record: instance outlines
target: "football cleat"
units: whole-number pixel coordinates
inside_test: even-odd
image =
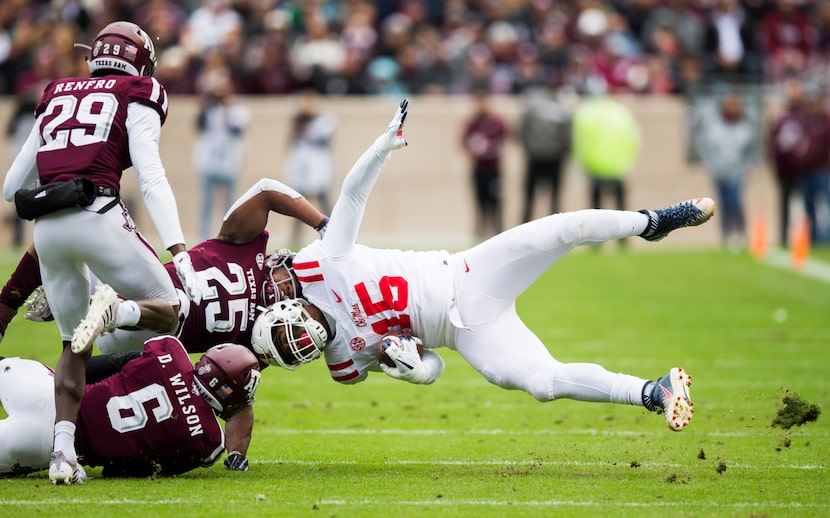
[[[52,452],[49,467],[49,477],[52,484],[56,485],[60,483],[68,485],[75,484],[82,484],[88,478],[82,466],[76,462],[69,461],[61,450],[56,452]]]
[[[42,286],[39,286],[25,302],[26,312],[24,316],[25,319],[36,322],[43,322],[50,321],[54,319],[46,297],[45,291]]]
[[[684,227],[697,226],[709,220],[715,212],[715,203],[711,198],[703,197],[684,201],[662,209],[652,210],[642,210],[638,211],[650,217],[647,227],[639,236],[649,241],[660,241],[673,230]]]
[[[107,284],[101,284],[97,288],[90,302],[90,307],[86,316],[74,331],[71,343],[72,352],[79,354],[87,352],[98,336],[115,331],[115,319],[119,303],[117,295],[113,289]]]
[[[691,384],[691,377],[681,368],[672,368],[667,375],[660,378],[655,382],[649,382],[644,388],[643,401],[644,405],[648,410],[664,414],[668,427],[674,431],[679,431],[685,428],[691,421],[694,411],[694,404],[690,399],[689,388]]]

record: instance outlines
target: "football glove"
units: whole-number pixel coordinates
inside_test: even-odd
[[[417,338],[411,336],[399,335],[397,341],[389,337],[383,340],[382,346],[388,357],[395,363],[395,367],[391,367],[381,362],[380,366],[384,373],[393,378],[416,384],[431,384],[437,377],[423,362],[417,350]]]
[[[374,146],[378,153],[384,156],[388,156],[392,151],[400,149],[407,146],[407,140],[402,136],[403,127],[408,111],[409,99],[404,99],[400,104],[395,115],[383,134],[375,140]]]
[[[236,471],[248,471],[249,467],[249,463],[246,457],[241,452],[233,451],[228,454],[224,462],[224,467],[229,470]]]
[[[201,283],[193,267],[189,254],[186,251],[177,253],[173,258],[173,262],[178,276],[181,282],[185,292],[189,299],[198,305],[202,298]]]

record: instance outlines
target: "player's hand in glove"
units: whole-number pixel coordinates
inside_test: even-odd
[[[224,467],[229,470],[236,471],[248,471],[249,467],[249,463],[246,457],[242,453],[235,451],[231,451],[227,456],[224,462]]]
[[[398,110],[390,123],[387,127],[383,135],[377,138],[374,144],[377,151],[387,157],[392,151],[400,149],[407,146],[407,140],[402,136],[403,127],[408,111],[409,99],[404,99],[400,104]]]
[[[173,258],[173,262],[177,273],[185,292],[190,300],[199,305],[202,297],[201,283],[193,267],[189,254],[186,251],[177,253]]]
[[[385,353],[395,363],[395,367],[391,367],[381,362],[380,366],[384,373],[393,378],[416,384],[432,384],[443,371],[443,360],[436,354],[429,351],[424,351],[424,357],[431,361],[424,362],[418,351],[418,344],[420,340],[412,336],[398,335],[397,340],[387,337],[382,344]]]

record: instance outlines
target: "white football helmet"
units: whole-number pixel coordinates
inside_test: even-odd
[[[297,299],[289,299],[276,302],[263,310],[254,323],[251,340],[253,350],[259,360],[269,365],[282,367],[288,370],[293,370],[319,357],[326,345],[328,337],[325,327],[319,322],[312,318],[306,310],[304,301]]]

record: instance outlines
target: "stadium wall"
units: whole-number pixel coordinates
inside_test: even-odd
[[[377,246],[460,249],[473,245],[474,211],[468,159],[460,147],[461,126],[473,107],[469,99],[462,97],[414,97],[405,131],[410,147],[395,153],[384,169],[370,199],[361,229],[360,242]],[[631,107],[641,125],[644,149],[628,179],[628,209],[656,208],[693,196],[714,194],[707,172],[700,165],[687,163],[686,105],[682,100],[666,97],[628,97],[620,99]],[[162,131],[161,154],[178,201],[183,228],[189,244],[195,244],[201,197],[201,184],[191,162],[200,99],[193,97],[173,97],[167,122]],[[252,121],[246,135],[246,162],[238,194],[261,177],[283,179],[282,166],[288,139],[289,121],[297,105],[291,97],[245,97],[240,100],[251,109]],[[339,124],[333,143],[337,164],[337,178],[330,198],[336,199],[341,181],[354,161],[380,133],[394,114],[399,98],[322,98],[320,108],[335,115]],[[504,227],[518,225],[522,207],[523,154],[515,138],[508,143],[504,158]],[[776,236],[777,192],[769,170],[765,167],[747,183],[747,215],[750,222],[759,214],[766,214],[772,236]],[[140,230],[156,245],[161,243],[141,201],[134,172],[125,172],[122,193]],[[575,210],[589,206],[588,182],[575,164],[569,164],[564,179],[562,198],[563,210]],[[719,246],[718,224],[709,224],[694,231],[678,233],[663,241],[659,247]],[[520,97],[493,97],[493,106],[514,128],[522,108]],[[269,226],[272,247],[288,246],[291,225],[286,218],[272,217]],[[13,205],[5,203],[0,212],[0,247],[11,245]],[[8,138],[0,141],[0,153],[7,168],[15,154]],[[8,121],[13,108],[13,98],[0,99],[0,120]],[[535,216],[542,216],[550,203],[542,188],[535,205]],[[648,242],[630,239],[631,248],[649,247]],[[26,237],[31,238],[31,223],[26,223]],[[306,237],[313,240],[315,233],[308,229]],[[219,229],[218,214],[212,227]]]

